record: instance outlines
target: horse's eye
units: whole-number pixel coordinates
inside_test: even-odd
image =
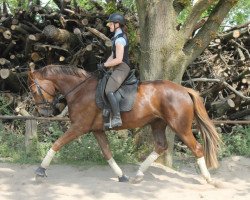
[[[31,91],[32,95],[36,95],[37,93],[37,91]]]

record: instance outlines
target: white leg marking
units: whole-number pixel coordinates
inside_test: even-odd
[[[202,158],[198,158],[197,161],[198,164],[202,175],[204,177],[208,183],[212,181],[210,174],[206,166],[206,165],[204,157],[200,157]]]
[[[51,148],[48,152],[44,159],[43,160],[41,164],[41,167],[45,168],[46,170],[50,164],[50,163],[54,156],[56,152]]]
[[[115,160],[112,158],[107,161],[108,162],[110,166],[118,177],[122,177],[123,174],[121,169],[120,168],[117,164]]]
[[[143,176],[145,171],[146,171],[151,164],[159,157],[159,154],[154,151],[146,158],[146,160],[142,162],[137,172],[136,176]]]

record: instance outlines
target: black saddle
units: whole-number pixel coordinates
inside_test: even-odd
[[[139,82],[135,75],[135,71],[134,69],[130,71],[130,72],[125,80],[118,90],[114,93],[118,102],[119,102],[120,110],[122,112],[130,111],[132,109],[137,92],[138,84]],[[105,90],[108,79],[111,76],[111,72],[105,72],[103,78],[99,80],[96,91],[96,103],[99,108],[103,110],[104,120],[105,123],[109,119],[111,107],[110,107],[109,103],[105,94]]]

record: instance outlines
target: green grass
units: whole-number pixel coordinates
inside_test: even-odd
[[[59,136],[63,134],[62,128],[59,123],[53,122],[47,128],[46,135],[43,130],[38,130],[38,140],[34,140],[32,144],[29,148],[28,153],[25,147],[25,137],[23,131],[14,131],[19,133],[17,134],[12,131],[8,131],[0,122],[0,158],[7,160],[10,162],[21,163],[40,163],[53,143]],[[89,133],[79,138],[64,146],[55,156],[53,160],[54,163],[62,163],[77,164],[88,163],[105,164],[106,162],[102,155],[101,150],[93,134]],[[133,151],[134,151],[132,137],[122,138],[115,131],[111,131],[108,135],[111,150],[112,150],[114,159],[120,163],[132,163],[136,161]]]
[[[250,156],[250,125],[244,127],[240,126],[235,126],[231,132],[222,134],[222,140],[224,144],[223,143],[222,148],[220,154],[221,154],[220,157],[226,157],[234,155]]]
[[[33,142],[28,151],[25,147],[25,140],[24,131],[25,129],[23,121],[19,120],[20,121],[14,121],[10,123],[4,123],[0,122],[0,159],[5,161],[17,163],[40,163],[56,139],[62,135],[67,128],[67,125],[62,125],[56,122],[43,124],[39,124],[38,134],[38,138],[33,140]],[[101,150],[93,134],[89,133],[81,137],[64,146],[55,156],[52,163],[81,164],[89,164],[93,163],[98,164],[106,164],[106,162],[102,155]],[[125,137],[115,131],[111,131],[107,133],[114,159],[120,163],[134,163],[144,160],[148,154],[152,151],[153,147],[152,145],[148,145],[144,142],[139,148],[134,146],[134,137],[125,136]],[[235,155],[250,156],[250,126],[237,126],[229,133],[222,133],[223,145],[219,157],[221,158]],[[179,156],[178,149],[175,149],[174,153]],[[185,154],[190,156],[190,152],[188,150]]]

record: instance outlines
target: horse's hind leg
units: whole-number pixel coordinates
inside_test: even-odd
[[[142,181],[144,176],[144,173],[148,168],[167,148],[167,144],[165,134],[166,124],[163,120],[159,119],[157,119],[157,120],[151,123],[152,133],[154,137],[155,144],[155,148],[153,152],[142,162],[136,174],[136,176],[132,182],[134,183],[138,183]]]
[[[204,154],[202,146],[195,138],[193,134],[191,128],[191,124],[189,127],[185,127],[185,125],[183,126],[177,126],[173,128],[173,129],[181,140],[182,140],[192,152],[197,159],[197,162],[200,169],[202,175],[206,180],[209,184],[211,181],[211,177],[206,165],[204,157]]]
[[[129,180],[127,176],[123,174],[122,170],[120,168],[117,164],[115,160],[113,159],[111,149],[110,151],[108,140],[106,135],[104,131],[95,131],[93,133],[98,143],[101,148],[104,158],[106,159],[110,166],[118,177],[119,182],[128,182],[128,180]]]

